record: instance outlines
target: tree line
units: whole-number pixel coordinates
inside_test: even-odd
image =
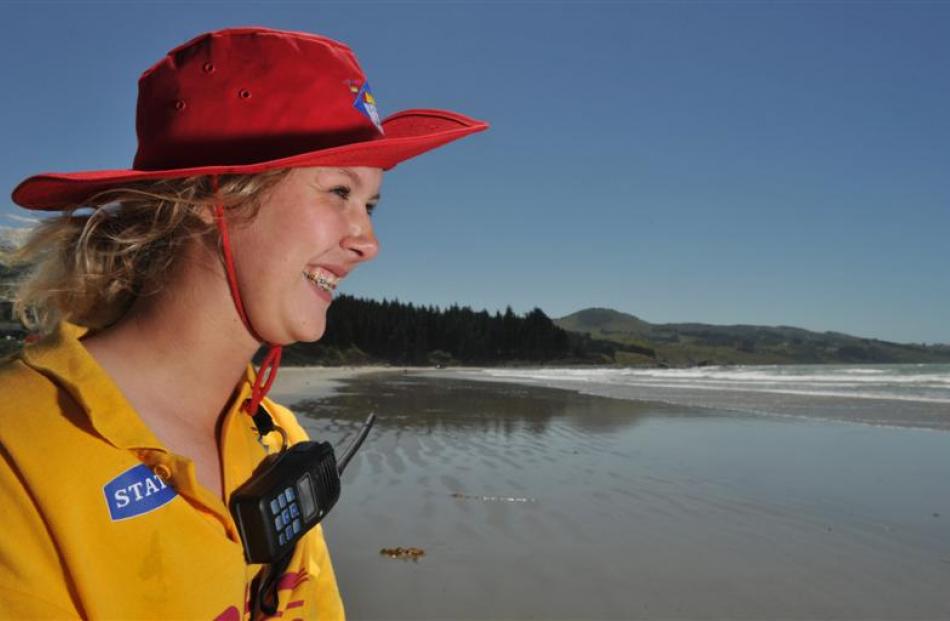
[[[291,364],[353,364],[379,362],[401,365],[441,365],[452,364],[485,365],[512,363],[559,363],[596,364],[613,363],[616,350],[625,350],[650,355],[636,347],[592,339],[586,335],[570,333],[559,327],[538,307],[519,316],[509,307],[503,312],[491,313],[453,305],[445,309],[386,300],[378,301],[343,295],[335,299],[328,312],[326,334],[317,343],[299,343],[285,349],[284,360]]]

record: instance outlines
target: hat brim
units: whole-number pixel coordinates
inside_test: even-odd
[[[487,123],[456,113],[442,110],[412,109],[393,114],[383,121],[384,135],[377,139],[309,152],[272,160],[238,165],[205,166],[163,170],[137,170],[133,169],[90,171],[70,173],[47,173],[31,176],[19,184],[12,193],[13,201],[24,208],[38,210],[57,210],[81,205],[83,201],[100,192],[129,182],[208,175],[251,174],[282,168],[317,166],[365,166],[389,169],[401,162],[471,134],[489,128]]]

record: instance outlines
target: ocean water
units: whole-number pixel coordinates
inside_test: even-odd
[[[680,369],[550,368],[496,368],[456,371],[457,375],[467,378],[530,384],[575,390],[583,393],[617,398],[653,401],[770,416],[787,416],[903,427],[915,427],[950,430],[950,364],[904,364],[900,365],[810,365],[720,366]]]
[[[371,410],[379,416],[376,426],[344,475],[341,500],[323,523],[349,616],[360,619],[686,619],[690,620],[817,619],[950,619],[950,493],[950,454],[945,431],[774,416],[708,407],[710,395],[733,392],[796,402],[878,403],[873,399],[664,387],[673,400],[701,394],[707,405],[699,407],[581,394],[592,389],[619,390],[604,382],[556,379],[570,390],[527,385],[552,380],[521,375],[501,381],[475,370],[480,382],[459,379],[458,372],[372,374],[341,382],[333,394],[302,395],[292,406],[312,436],[345,447]],[[418,547],[426,552],[417,562],[387,558],[381,548]],[[622,390],[642,394],[644,386],[621,385]],[[903,407],[917,402],[883,400]]]

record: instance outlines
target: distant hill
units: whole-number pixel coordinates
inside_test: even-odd
[[[588,308],[555,320],[555,324],[568,331],[588,335],[592,338],[651,349],[656,352],[656,362],[669,365],[839,363],[915,363],[950,362],[950,346],[902,344],[832,332],[820,333],[788,326],[716,325],[697,323],[652,324],[632,315],[605,308]]]
[[[12,298],[13,284],[21,275],[22,269],[8,265],[8,255],[17,249],[25,242],[31,230],[22,228],[0,227],[0,357],[19,345],[12,340],[23,335],[23,331],[19,324],[13,320],[13,309]]]
[[[25,242],[31,231],[29,228],[16,228],[0,226],[0,252],[9,252],[17,249]]]

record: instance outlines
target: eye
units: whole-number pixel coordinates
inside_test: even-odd
[[[335,194],[344,200],[348,200],[351,194],[351,189],[346,186],[336,186],[329,191],[334,194]]]
[[[366,209],[367,215],[372,216],[374,212],[377,207],[377,203],[370,203],[366,204]]]

